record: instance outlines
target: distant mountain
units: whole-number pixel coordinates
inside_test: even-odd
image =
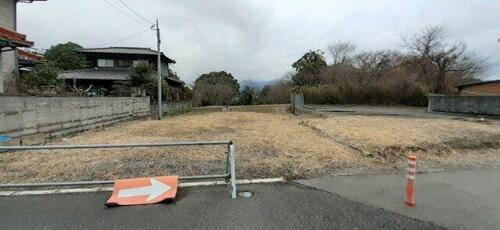
[[[261,80],[242,80],[240,83],[240,89],[242,89],[247,85],[254,88],[255,90],[259,91],[267,85],[270,85],[278,83],[281,80],[277,79],[272,79],[274,80],[269,80],[265,81]]]

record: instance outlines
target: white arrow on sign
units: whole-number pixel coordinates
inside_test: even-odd
[[[135,188],[125,189],[120,190],[118,194],[118,198],[149,195],[149,197],[145,200],[148,201],[152,200],[166,192],[171,189],[171,187],[153,178],[150,179],[151,185],[152,186],[147,186]]]

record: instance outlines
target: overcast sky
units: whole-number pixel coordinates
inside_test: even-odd
[[[361,50],[400,49],[401,37],[430,25],[447,25],[449,39],[466,42],[469,48],[488,58],[491,65],[486,74],[488,79],[500,79],[500,23],[500,0],[386,0],[382,1],[362,0],[304,0],[300,1],[286,0],[208,0],[124,0],[136,11],[150,21],[159,18],[164,46],[163,51],[178,62],[171,67],[180,75],[181,79],[190,82],[205,72],[225,70],[231,72],[238,80],[268,80],[280,78],[302,54],[311,49],[325,49],[329,44],[338,40],[348,40],[356,43]],[[85,47],[108,46],[132,46],[156,48],[155,32],[148,31],[123,41],[118,41],[147,30],[145,23],[135,15],[118,0],[49,0],[30,4],[18,3],[18,31],[27,34],[29,40],[34,40],[37,48],[47,48],[54,44],[72,41]],[[109,5],[106,1],[116,6],[120,11]]]

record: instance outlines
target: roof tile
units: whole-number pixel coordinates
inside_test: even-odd
[[[80,49],[80,52],[85,53],[102,53],[121,54],[129,54],[150,55],[157,55],[157,51],[154,50],[149,48],[137,47],[106,47],[102,48],[86,48]],[[176,63],[175,60],[169,58],[162,53],[162,57],[163,56],[168,59],[170,63]]]

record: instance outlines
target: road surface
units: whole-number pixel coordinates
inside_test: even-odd
[[[343,197],[399,213],[403,215],[431,222],[452,229],[500,229],[500,169],[482,170],[416,174],[416,208],[409,208],[403,203],[406,174],[343,176],[327,177],[309,180],[298,181],[299,183],[337,194]]]
[[[252,198],[240,198],[233,200],[228,197],[227,186],[180,188],[176,203],[108,208],[103,205],[109,197],[111,192],[17,196],[0,197],[0,221],[2,229],[440,229],[440,227],[429,223],[410,218],[372,206],[345,199],[337,195],[293,183],[278,183],[274,184],[259,184],[239,186],[240,190],[247,190],[255,193]]]
[[[500,117],[496,116],[486,116],[475,114],[452,113],[440,112],[428,112],[426,107],[391,106],[379,106],[357,105],[306,105],[307,108],[315,109],[318,112],[324,115],[329,116],[355,115],[378,116],[398,116],[420,118],[434,118],[455,119],[473,121],[478,121],[480,117],[486,118],[490,122],[500,123]]]

